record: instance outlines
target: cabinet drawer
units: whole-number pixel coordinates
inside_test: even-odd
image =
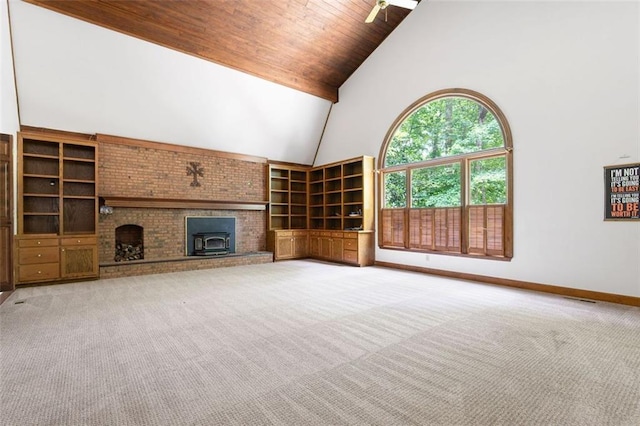
[[[308,232],[306,231],[293,231],[293,236],[298,237],[306,237],[308,234]]]
[[[45,263],[47,264],[33,265],[27,265],[19,267],[19,282],[34,281],[43,281],[55,279],[59,278],[59,263]]]
[[[331,235],[331,237],[336,238],[343,238],[343,233],[341,232],[332,232]]]
[[[344,249],[347,250],[357,250],[358,246],[358,240],[356,239],[344,239]]]
[[[93,236],[89,237],[67,237],[61,239],[61,246],[68,246],[93,245],[97,244],[97,238]]]
[[[20,248],[18,256],[20,265],[50,263],[59,261],[59,251],[58,247],[34,247],[30,248]]]
[[[18,242],[19,247],[45,247],[58,246],[58,238],[44,238],[42,239],[19,239]]]
[[[353,239],[357,239],[358,237],[358,233],[356,232],[344,232],[344,238]]]
[[[276,234],[277,237],[289,237],[293,236],[293,232],[291,231],[277,231]]]
[[[356,263],[358,262],[358,252],[355,250],[344,250],[343,253],[343,259],[345,262]]]

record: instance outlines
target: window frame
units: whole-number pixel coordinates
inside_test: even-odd
[[[414,252],[422,252],[446,255],[461,256],[499,260],[510,260],[513,256],[513,143],[511,130],[505,116],[500,109],[491,99],[476,91],[460,88],[450,88],[433,92],[422,97],[414,102],[397,117],[388,130],[383,141],[378,159],[378,248]],[[465,98],[477,102],[495,116],[502,133],[504,146],[480,151],[401,165],[385,166],[386,155],[392,139],[400,125],[413,113],[427,103],[447,97]],[[411,170],[454,163],[460,163],[461,185],[460,227],[460,252],[411,247],[409,221],[413,211],[439,208],[412,208]],[[475,160],[501,156],[505,157],[507,194],[505,204],[493,204],[471,205],[470,200],[470,182],[469,177],[470,163]],[[503,206],[502,253],[496,254],[495,250],[485,250],[481,253],[468,245],[471,232],[469,220],[470,207]],[[385,181],[385,173],[405,171],[406,181],[406,202],[404,207],[386,208]],[[384,221],[404,227],[399,231],[393,227],[390,231],[394,234],[393,243],[389,244],[389,239],[384,226]],[[390,211],[394,218],[391,222],[386,211]],[[400,211],[404,212],[403,221],[399,222]],[[397,240],[398,235],[403,236],[402,241]],[[485,242],[488,232],[485,228]]]

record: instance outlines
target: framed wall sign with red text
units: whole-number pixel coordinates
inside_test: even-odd
[[[640,220],[640,163],[604,167],[605,191],[605,203],[604,220]]]

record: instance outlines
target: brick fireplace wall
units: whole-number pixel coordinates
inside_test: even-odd
[[[242,253],[264,251],[266,247],[266,215],[264,211],[218,210],[201,210],[130,208],[115,208],[112,215],[99,215],[99,259],[100,263],[114,262],[115,244],[115,229],[120,225],[133,224],[144,227],[144,255],[146,260],[163,259],[185,256],[185,216],[195,216],[236,217],[236,253]]]
[[[104,197],[125,197],[133,199],[190,200],[218,202],[251,203],[267,200],[266,176],[267,170],[266,159],[195,148],[101,135],[97,135],[99,146],[99,196]],[[185,256],[185,216],[223,216],[236,218],[236,253],[248,253],[264,251],[266,247],[266,210],[221,209],[165,208],[134,207],[113,207],[113,214],[99,216],[99,263],[104,264],[114,261],[116,227],[128,224],[140,225],[144,228],[144,262]],[[189,169],[198,171],[197,176],[188,173]]]
[[[174,145],[98,135],[99,149],[99,195],[171,199],[248,201],[267,200],[266,180],[266,159],[195,148],[182,147]],[[187,168],[192,163],[199,163],[203,176],[197,176],[199,186],[192,186],[193,177],[187,174]]]

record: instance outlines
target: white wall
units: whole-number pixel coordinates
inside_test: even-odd
[[[9,0],[14,31],[16,69],[22,124],[77,132],[110,134],[266,157],[275,160],[312,164],[330,105],[328,101],[233,70],[16,0]]]
[[[1,0],[0,5],[0,132],[15,136],[19,128],[13,69],[10,38],[8,12],[7,3]]]
[[[421,3],[340,89],[340,101],[332,110],[316,163],[320,164],[363,154],[378,156],[383,139],[391,124],[404,109],[423,95],[444,88],[461,87],[476,90],[490,97],[504,112],[511,126],[514,139],[514,260],[505,262],[445,256],[408,253],[376,249],[377,260],[640,297],[640,223],[603,222],[603,166],[640,161],[639,95],[640,13],[638,1],[606,2],[447,1],[429,0]]]

